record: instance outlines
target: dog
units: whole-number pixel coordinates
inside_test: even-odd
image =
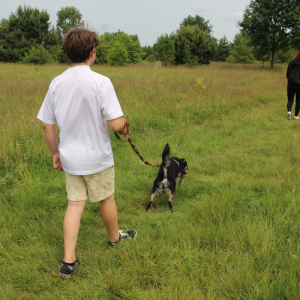
[[[176,187],[176,178],[178,177],[180,178],[179,185],[183,183],[183,176],[187,174],[188,167],[187,163],[185,159],[180,159],[176,157],[170,157],[170,149],[169,144],[166,144],[162,154],[162,163],[160,166],[158,174],[154,182],[150,198],[150,201],[146,209],[147,212],[151,208],[154,199],[157,194],[162,195],[162,187],[169,193],[169,198],[168,202],[171,213],[173,212],[173,208],[172,204],[175,197],[176,191],[175,193]]]

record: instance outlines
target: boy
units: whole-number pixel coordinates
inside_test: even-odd
[[[53,79],[37,117],[42,121],[46,140],[53,157],[53,167],[65,172],[68,204],[63,223],[64,233],[64,257],[59,274],[61,278],[69,278],[79,262],[75,255],[75,251],[81,218],[87,198],[92,202],[100,202],[101,216],[107,230],[109,239],[108,246],[113,247],[118,241],[136,237],[136,230],[130,230],[125,233],[118,229],[117,209],[114,198],[114,162],[108,130],[106,122],[112,131],[122,133],[126,130],[122,111],[111,81],[106,77],[91,71],[90,66],[94,63],[96,55],[95,47],[99,45],[99,41],[95,33],[85,29],[76,28],[70,30],[63,39],[63,49],[74,65],[60,75]],[[60,130],[60,144],[58,144],[55,127],[56,122]]]

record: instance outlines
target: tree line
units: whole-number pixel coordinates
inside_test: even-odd
[[[213,37],[213,27],[209,21],[198,15],[192,16],[190,15],[181,22],[178,29],[170,34],[164,34],[158,37],[153,46],[141,46],[137,35],[130,35],[120,30],[116,32],[99,35],[100,44],[97,48],[97,57],[95,63],[100,64],[106,63],[110,65],[126,65],[130,63],[137,63],[144,59],[152,62],[159,60],[163,65],[184,64],[191,67],[201,64],[209,64],[213,61],[226,61],[236,63],[251,63],[256,60],[264,62],[270,60],[272,68],[275,62],[288,62],[299,49],[300,35],[300,12],[298,0],[283,1],[279,0],[251,0],[243,15],[243,21],[238,23],[240,31],[235,37],[233,42],[229,42],[225,36],[219,40]],[[70,62],[63,52],[61,46],[61,41],[66,32],[71,28],[86,25],[79,10],[73,6],[69,7],[62,7],[57,13],[56,27],[50,25],[50,16],[47,11],[20,5],[8,18],[0,20],[0,62],[21,62],[40,64],[51,62],[66,63]]]

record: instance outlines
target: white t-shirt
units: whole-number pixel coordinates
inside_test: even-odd
[[[106,120],[112,120],[122,116],[123,113],[110,79],[92,71],[89,66],[76,66],[68,69],[60,75],[53,79],[43,103],[38,114],[37,118],[47,124],[58,124],[60,131],[60,142],[59,149],[61,161],[65,172],[76,175],[85,175],[97,173],[114,165],[113,156]]]

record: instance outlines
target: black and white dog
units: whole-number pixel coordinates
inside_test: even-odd
[[[170,148],[167,143],[162,154],[162,162],[156,179],[155,179],[151,194],[150,201],[146,209],[147,211],[151,208],[154,199],[157,194],[162,195],[162,187],[169,193],[169,198],[168,202],[171,213],[173,210],[172,203],[175,197],[176,182],[176,178],[179,177],[180,179],[179,185],[183,182],[183,176],[187,173],[188,167],[187,163],[185,159],[180,159],[176,157],[170,157]]]

